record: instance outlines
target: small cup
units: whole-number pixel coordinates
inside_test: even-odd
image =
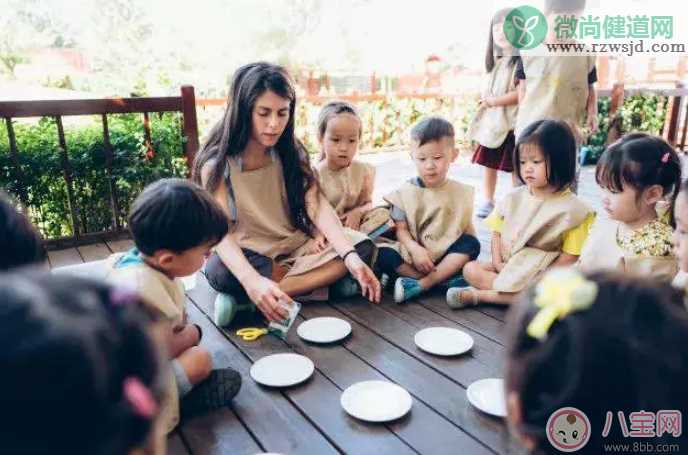
[[[293,301],[293,303],[289,304],[285,302],[279,302],[283,307],[288,310],[288,314],[287,318],[280,322],[270,322],[268,326],[268,330],[272,333],[278,336],[283,339],[285,339],[287,335],[289,330],[293,324],[301,308],[301,304],[297,301]]]

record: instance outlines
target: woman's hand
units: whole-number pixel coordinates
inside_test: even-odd
[[[363,296],[373,303],[379,303],[381,298],[381,286],[377,278],[365,262],[364,263],[357,253],[353,253],[346,256],[345,265],[353,277],[359,284],[361,288]]]
[[[420,272],[426,275],[430,273],[435,269],[435,265],[432,260],[429,253],[425,248],[421,246],[417,246],[409,251],[411,255],[413,262],[415,268]]]
[[[288,311],[283,305],[283,303],[291,303],[292,299],[287,294],[283,292],[275,282],[260,275],[257,279],[252,279],[246,287],[246,291],[249,297],[256,305],[269,321],[280,322],[288,317]]]
[[[363,212],[357,208],[355,208],[346,213],[341,216],[341,221],[344,226],[354,230],[359,230],[363,213]]]

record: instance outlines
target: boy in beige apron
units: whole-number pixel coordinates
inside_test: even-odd
[[[594,219],[594,211],[569,190],[575,176],[575,139],[570,128],[560,121],[538,121],[526,128],[518,145],[519,159],[515,171],[525,185],[508,194],[484,222],[493,230],[492,247],[492,263],[470,262],[464,269],[464,277],[472,287],[459,287],[450,289],[447,293],[447,302],[451,308],[461,308],[467,305],[475,305],[482,301],[509,304],[515,294],[525,288],[542,272],[553,265],[572,265],[577,259],[590,226]]]
[[[446,178],[449,166],[457,154],[454,144],[454,130],[450,123],[438,117],[429,117],[419,122],[412,130],[411,156],[417,168],[418,176],[403,184],[401,188],[384,197],[391,207],[391,215],[395,222],[398,242],[379,244],[377,267],[385,274],[401,275],[395,282],[394,299],[398,303],[411,299],[441,283],[448,287],[463,281],[457,276],[464,264],[479,256],[480,248],[472,221],[474,191],[472,187]]]

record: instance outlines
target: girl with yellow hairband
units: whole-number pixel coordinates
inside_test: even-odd
[[[604,446],[639,441],[624,437],[618,413],[623,412],[627,428],[631,431],[631,413],[644,412],[645,417],[657,420],[654,435],[641,439],[647,448],[673,443],[687,448],[688,432],[659,434],[659,412],[666,417],[672,412],[688,410],[688,352],[684,347],[688,334],[688,315],[681,306],[681,294],[668,285],[637,278],[630,279],[621,275],[603,274],[583,275],[572,269],[558,269],[546,273],[541,281],[527,290],[510,312],[507,324],[507,367],[505,381],[509,424],[513,434],[533,453],[560,453],[554,445],[564,443],[579,447],[580,453],[605,454]]]

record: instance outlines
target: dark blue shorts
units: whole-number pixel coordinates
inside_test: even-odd
[[[464,254],[469,256],[470,260],[475,260],[479,256],[481,247],[480,243],[476,237],[470,234],[462,234],[459,239],[452,243],[440,260],[450,254]],[[382,246],[378,249],[377,268],[382,272],[390,274],[395,272],[404,262],[400,254],[392,248]]]

